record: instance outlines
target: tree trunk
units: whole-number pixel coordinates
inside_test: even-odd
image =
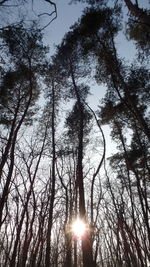
[[[55,184],[56,180],[55,173],[56,155],[55,146],[55,99],[54,84],[52,81],[52,120],[51,124],[52,134],[52,175],[51,180],[52,178],[51,185],[51,190],[50,194],[51,194],[50,200],[50,204],[48,217],[48,221],[47,238],[46,250],[45,265],[46,267],[50,267],[51,265],[51,260],[50,256],[51,252],[51,236],[53,217],[53,212],[55,196]]]
[[[79,212],[80,218],[84,220],[86,223],[86,218],[85,199],[84,185],[83,176],[83,137],[84,123],[83,104],[81,100],[80,94],[76,85],[74,74],[71,62],[70,63],[70,68],[72,81],[74,88],[77,101],[79,109],[79,124],[78,143],[78,149],[77,166],[76,173],[77,185],[79,189]],[[82,240],[82,244],[83,262],[83,267],[94,267],[93,255],[91,235],[88,231]]]

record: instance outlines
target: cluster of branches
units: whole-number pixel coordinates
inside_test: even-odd
[[[0,3],[0,11],[2,16],[4,16],[4,20],[3,18],[0,25],[1,29],[6,28],[11,25],[19,25],[22,21],[22,23],[27,24],[29,20],[33,22],[38,21],[40,30],[43,30],[51,24],[57,17],[57,7],[55,2],[50,0],[37,1],[31,0],[33,1],[23,0],[1,0]],[[42,11],[37,9],[39,9],[39,4],[43,4],[43,7],[44,5],[46,11],[42,12]],[[46,18],[46,22],[43,26],[43,23],[40,23],[40,18],[42,17],[43,19],[44,15]],[[7,20],[5,14],[9,14]],[[36,13],[35,10],[35,9],[39,10]]]
[[[0,244],[0,265],[13,267],[74,266],[94,267],[98,266],[107,267],[148,267],[150,262],[150,179],[149,152],[150,130],[149,126],[148,107],[150,99],[149,80],[149,75],[144,63],[128,66],[118,56],[115,43],[115,38],[121,28],[121,8],[117,5],[113,8],[108,7],[104,1],[87,1],[91,4],[84,12],[81,18],[64,37],[50,63],[46,58],[47,48],[43,45],[41,31],[36,28],[35,23],[31,29],[24,28],[22,24],[14,25],[4,28],[0,32],[1,49],[0,124],[1,141],[0,150],[0,229],[1,233]],[[97,114],[92,110],[87,102],[87,98],[90,93],[89,79],[97,81],[97,85],[105,84],[107,88],[105,96],[101,102]],[[106,160],[106,142],[102,127],[105,123],[110,125],[112,138],[118,146],[118,152]],[[80,243],[71,232],[71,224],[79,216],[86,224],[88,229]],[[73,101],[72,110],[64,114],[62,110],[68,101]],[[144,46],[138,46],[138,49],[146,50]],[[64,120],[64,124],[59,123],[60,118]],[[46,96],[43,102],[43,91]]]

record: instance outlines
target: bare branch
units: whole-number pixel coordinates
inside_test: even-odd
[[[53,20],[54,21],[57,17],[57,9],[56,5],[53,1],[49,0],[44,0],[49,3],[49,4],[54,6],[54,11],[53,11],[50,13],[45,12],[37,16],[40,16],[38,17],[45,15],[50,16],[48,17],[52,17],[53,14],[55,14],[55,16],[40,30],[43,30],[51,24]]]

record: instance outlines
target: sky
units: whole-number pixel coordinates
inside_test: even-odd
[[[86,6],[82,3],[73,4],[69,4],[70,0],[56,0],[55,2],[57,6],[57,18],[47,27],[43,30],[44,36],[44,43],[50,47],[50,51],[49,55],[53,54],[55,50],[55,45],[60,44],[64,34],[68,32],[71,25],[73,25],[81,16],[83,8]],[[21,6],[18,15],[16,15],[16,9],[5,9],[6,13],[8,12],[8,16],[6,16],[3,20],[1,15],[1,24],[7,24],[8,21],[15,20],[19,14],[25,13],[28,17],[30,23],[30,19],[37,19],[39,14],[46,13],[44,12],[50,13],[53,11],[52,7],[47,3],[43,0],[34,0],[32,5],[32,1],[29,1],[29,4],[26,10],[24,6]],[[116,44],[118,53],[120,57],[124,58],[128,64],[132,61],[135,55],[135,47],[132,41],[127,41],[125,35],[121,32],[116,39]],[[95,110],[97,110],[99,103],[100,99],[104,96],[106,89],[104,86],[105,85],[99,86],[93,83],[91,86],[91,91],[92,95],[89,98],[89,105]],[[108,126],[105,126],[104,129],[107,140],[107,155],[109,156],[113,150],[114,151],[115,147],[110,137],[110,130]],[[49,22],[51,18],[47,14],[40,17],[43,26]],[[139,6],[148,7],[148,0],[139,0]],[[125,15],[128,11],[124,4]],[[125,31],[125,28],[122,30]]]
[[[84,5],[79,3],[80,4],[74,4],[68,5],[69,1],[65,0],[58,4],[58,17],[49,27],[45,29],[45,39],[46,43],[50,45],[50,50],[54,51],[53,50],[54,43],[57,44],[61,43],[62,38],[67,31],[69,31],[70,26],[76,22],[81,15],[84,8]],[[105,85],[100,86],[96,85],[96,83],[92,83],[91,86],[90,91],[91,89],[91,94],[88,98],[88,102],[89,102],[91,108],[95,111],[99,108],[98,107],[100,100],[104,95],[107,89],[103,86]],[[114,153],[115,147],[110,137],[110,129],[107,125],[103,127],[107,141],[107,147],[106,151],[107,153],[106,155],[108,158],[113,151]]]
[[[51,25],[44,30],[44,40],[47,45],[49,45],[50,49],[50,55],[54,54],[55,49],[55,45],[60,44],[63,37],[65,33],[67,33],[72,25],[80,18],[82,14],[82,10],[84,9],[85,5],[81,3],[68,5],[69,1],[67,0],[56,1],[57,7],[58,16],[56,20],[53,21]],[[119,54],[122,58],[125,55],[127,61],[130,62],[133,57],[135,53],[135,48],[134,50],[133,42],[127,42],[126,38],[121,32],[116,39],[117,48]],[[103,85],[96,85],[96,83],[92,82],[91,85],[91,89],[90,87],[91,94],[88,98],[88,102],[90,106],[94,111],[98,110],[98,105],[100,104],[100,100],[104,97],[106,91],[106,87]],[[110,136],[110,128],[107,124],[103,128],[106,140],[106,157],[110,157],[116,150],[117,153],[116,145],[113,141]],[[67,110],[72,107],[71,106],[70,104],[67,108]],[[45,19],[49,19],[48,17]]]
[[[85,6],[81,3],[75,4],[69,4],[69,1],[67,0],[59,0],[55,2],[57,3],[57,9],[58,15],[56,20],[54,20],[50,26],[51,27],[46,28],[45,31],[45,39],[46,41],[50,46],[52,49],[53,44],[59,44],[61,41],[65,33],[69,31],[70,26],[76,22],[80,17]]]

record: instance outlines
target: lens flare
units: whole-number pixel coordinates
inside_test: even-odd
[[[78,219],[77,220],[73,222],[71,229],[72,233],[77,237],[80,238],[85,234],[86,230],[86,225],[82,220]]]

